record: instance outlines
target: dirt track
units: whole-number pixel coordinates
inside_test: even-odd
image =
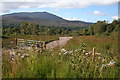
[[[74,37],[59,37],[59,40],[53,41],[47,44],[46,45],[46,49],[52,49],[56,47],[60,47],[66,44],[68,40],[72,39]]]

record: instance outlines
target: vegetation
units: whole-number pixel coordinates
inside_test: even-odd
[[[19,27],[15,27],[11,26],[7,27],[9,26],[3,26],[3,31],[2,31],[4,36],[15,35],[77,35],[81,34],[80,31],[84,28],[76,27],[72,27],[74,28],[68,27],[62,27],[48,26],[40,26],[34,23],[31,23],[23,21],[20,25]]]
[[[119,65],[120,65],[119,61],[118,54],[115,47],[111,48],[114,50],[108,50],[108,48],[104,47],[103,48],[99,53],[101,53],[100,55],[96,55],[94,61],[92,61],[92,54],[86,55],[86,53],[91,51],[92,47],[91,48],[91,44],[88,43],[91,42],[91,38],[94,45],[95,43],[96,47],[96,52],[98,52],[100,47],[100,45],[102,49],[101,43],[106,40],[106,38],[101,38],[103,39],[92,37],[86,37],[88,36],[81,37],[77,36],[75,37],[69,41],[67,45],[66,45],[61,48],[57,48],[51,51],[49,51],[37,52],[34,48],[29,50],[15,50],[15,54],[19,57],[15,58],[15,62],[11,62],[10,59],[9,51],[5,53],[3,49],[3,78],[120,78],[119,75],[119,71],[120,67],[116,66]],[[106,67],[101,71],[101,68],[103,64],[108,64],[113,58],[117,64],[116,64],[112,66],[111,65]],[[20,58],[22,57],[18,55],[20,53],[21,55],[26,53],[30,55],[28,57]],[[117,44],[112,41],[108,41],[113,44],[108,45],[111,47]],[[62,50],[62,49],[66,49],[68,51],[67,53],[63,51]],[[100,43],[96,44],[97,41],[100,42]],[[85,39],[90,38],[87,40]],[[85,52],[82,51],[85,50]],[[107,46],[107,43],[106,44]]]
[[[3,56],[2,77],[5,78],[120,78],[119,73],[120,67],[120,61],[118,53],[118,37],[117,39],[120,23],[118,20],[114,20],[112,23],[108,23],[105,21],[99,21],[96,23],[91,25],[87,28],[83,28],[75,27],[74,28],[70,27],[65,27],[45,26],[41,26],[37,24],[29,22],[24,21],[17,26],[9,25],[5,25],[2,27],[3,37],[3,50],[2,58]],[[67,45],[66,45],[62,47],[58,47],[52,50],[44,50],[40,52],[34,48],[27,50],[29,49],[20,49],[22,50],[16,49],[10,49],[13,44],[9,42],[15,41],[14,40],[14,38],[30,39],[35,40],[40,40],[44,41],[49,42],[53,40],[57,40],[59,36],[73,36],[72,40],[68,41]],[[116,64],[107,66],[102,69],[101,69],[103,65],[108,64],[112,61],[110,60],[114,60]],[[92,55],[92,49],[95,48],[95,52],[100,55],[95,55],[94,61]],[[16,55],[15,60],[11,62],[11,56],[10,52],[11,53]],[[22,56],[26,54],[30,56]],[[10,48],[8,49],[4,48],[6,47]]]
[[[15,38],[28,40],[32,40],[45,41],[46,43],[56,40],[58,40],[59,35],[53,35],[55,36],[51,35],[23,35],[25,36],[21,35],[15,35],[17,36],[12,35],[10,36],[5,37],[1,40],[3,40],[2,43],[2,47],[5,48],[9,48],[7,49],[11,48],[15,48],[14,47]]]
[[[81,28],[83,27],[61,27],[57,26],[59,27],[53,26],[40,26],[37,24],[24,21],[22,22],[21,23],[18,27],[16,25],[16,27],[12,25],[3,25],[3,29],[2,30],[3,36],[16,35],[67,35],[71,36],[78,35],[96,35],[111,36],[117,36],[117,34],[120,28],[119,29],[120,23],[118,20],[114,20],[113,22],[108,24],[106,21],[99,21],[96,23],[91,25],[87,28],[88,27],[84,28],[86,27]]]
[[[98,21],[97,23],[94,24],[89,26],[89,28],[88,30],[90,35],[104,35],[104,36],[116,36],[116,34],[118,34],[118,31],[120,31],[120,28],[118,26],[120,26],[120,21],[119,20],[114,20],[112,23],[109,23],[109,24],[106,21]],[[117,36],[118,36],[118,35]]]

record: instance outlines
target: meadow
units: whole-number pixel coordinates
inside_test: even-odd
[[[109,37],[105,37],[85,36],[73,36],[73,37],[67,44],[62,47],[58,47],[53,49],[54,50],[44,50],[41,52],[40,52],[34,48],[29,49],[24,49],[20,50],[18,49],[14,49],[11,51],[8,49],[3,49],[2,58],[3,63],[2,70],[2,77],[5,78],[120,78],[119,69],[120,71],[120,65],[118,51],[118,39],[116,38]],[[40,36],[42,37],[30,38],[29,39],[44,40],[50,40],[58,38],[58,36]],[[3,39],[4,40],[3,42],[7,47],[8,42],[9,40],[9,42],[14,40],[14,36],[13,38]],[[14,60],[14,61],[11,62],[10,53],[13,53],[13,51],[16,56]],[[93,52],[93,48],[95,48],[95,54],[94,59],[92,55]],[[28,39],[28,38],[29,37],[24,37],[24,39]]]

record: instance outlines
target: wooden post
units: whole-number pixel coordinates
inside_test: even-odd
[[[16,47],[17,45],[17,38],[15,38],[15,48],[18,48]]]
[[[43,48],[46,49],[46,42],[42,43],[44,44]]]
[[[92,54],[93,58],[92,60],[94,61],[95,53],[95,48],[93,48],[93,56]]]
[[[40,42],[40,48],[42,48],[42,42]]]

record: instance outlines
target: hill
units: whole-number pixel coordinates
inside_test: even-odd
[[[81,21],[72,21],[66,20],[60,17],[50,13],[46,12],[21,12],[19,13],[14,13],[2,15],[2,19],[3,25],[7,23],[8,24],[18,24],[22,21],[34,22],[35,23],[40,25],[41,27],[41,25],[48,26],[58,26],[63,27],[61,26],[68,27],[88,27],[91,23],[92,25],[92,23]]]

